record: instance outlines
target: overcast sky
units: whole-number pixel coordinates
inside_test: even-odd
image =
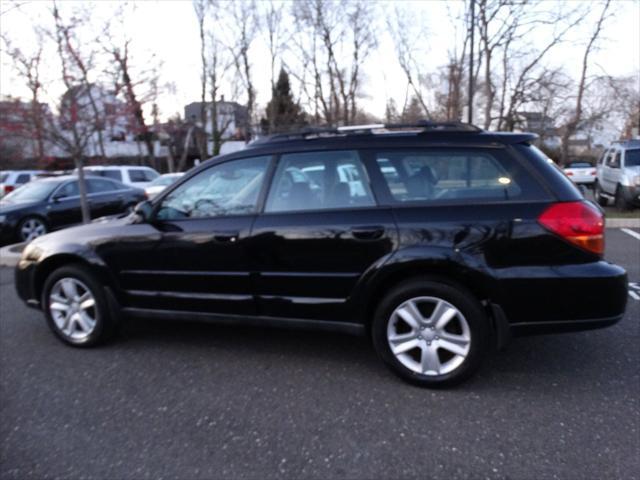
[[[196,19],[191,2],[187,0],[145,0],[136,2],[136,10],[127,20],[127,27],[133,39],[134,53],[142,58],[153,50],[163,61],[162,81],[175,85],[174,93],[164,95],[160,104],[161,116],[166,118],[178,112],[182,114],[184,105],[199,99],[199,42]],[[593,55],[590,74],[606,73],[613,75],[637,75],[640,70],[640,0],[614,0],[615,17],[606,24],[600,49]],[[387,98],[392,97],[401,103],[404,96],[406,83],[397,65],[392,42],[384,27],[384,22],[380,20],[379,47],[368,59],[365,68],[366,78],[363,90],[369,95],[362,100],[362,105],[372,113],[382,116]],[[414,18],[428,29],[424,44],[424,61],[426,67],[444,64],[454,39],[464,34],[460,24],[451,23],[451,15],[463,9],[463,3],[457,1],[414,0],[402,2],[415,12]],[[21,6],[6,0],[0,0],[0,30],[27,51],[34,47],[33,23],[51,21],[51,3],[47,1],[18,2]],[[563,66],[570,75],[578,76],[583,48],[599,12],[599,8],[593,8],[582,20],[579,26],[563,44],[557,46],[549,58],[552,65]],[[252,54],[259,107],[268,102],[270,74],[264,40],[260,39],[254,43]],[[8,57],[3,51],[1,57],[0,91],[1,95],[26,96],[27,92],[10,70]],[[90,6],[97,23],[112,16],[119,2],[103,0],[98,2],[81,2]],[[532,45],[543,46],[547,33],[540,31],[529,39]],[[381,2],[379,13],[383,15],[398,2]],[[50,83],[49,88],[52,99],[61,94],[61,87]],[[58,0],[63,9],[80,4],[80,0],[71,1]],[[87,26],[87,32],[95,31],[91,26]],[[587,0],[586,4],[600,6]],[[577,4],[574,0],[568,6]]]

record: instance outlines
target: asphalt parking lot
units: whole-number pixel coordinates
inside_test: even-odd
[[[144,478],[493,478],[632,479],[640,476],[640,301],[630,296],[628,312],[623,321],[608,329],[572,334],[514,339],[506,351],[491,356],[478,376],[455,390],[429,391],[407,385],[385,369],[365,339],[332,334],[140,321],[128,324],[115,342],[92,351],[64,347],[47,329],[39,312],[26,308],[15,296],[11,269],[0,269],[0,479],[57,478],[135,479]],[[640,239],[618,229],[607,230],[607,259],[627,267],[630,282],[640,282]]]

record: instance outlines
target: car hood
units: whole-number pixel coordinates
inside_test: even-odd
[[[29,208],[38,206],[42,202],[27,202],[13,203],[0,201],[0,214],[9,214],[27,209]]]

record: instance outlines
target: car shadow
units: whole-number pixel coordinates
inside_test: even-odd
[[[261,364],[273,360],[283,365],[304,363],[306,369],[325,368],[332,365],[348,370],[347,375],[371,375],[404,384],[383,366],[367,337],[317,331],[291,330],[268,327],[245,327],[186,321],[162,321],[130,318],[122,328],[116,343],[125,349],[153,348],[178,351],[188,346],[189,352],[223,352],[236,360]],[[561,385],[567,382],[589,385],[600,381],[604,384],[616,379],[617,365],[611,355],[611,343],[602,337],[607,331],[597,331],[555,335],[548,335],[514,338],[504,351],[490,353],[478,375],[454,389],[461,392],[521,389],[539,389],[541,384]]]

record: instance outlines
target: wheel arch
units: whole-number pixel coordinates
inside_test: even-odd
[[[378,273],[368,286],[368,294],[363,298],[360,311],[364,312],[363,322],[369,332],[376,309],[388,291],[405,282],[423,279],[436,280],[457,288],[461,287],[470,292],[483,307],[487,307],[493,296],[492,291],[492,281],[490,277],[477,271],[464,266],[447,261],[438,262],[418,261],[393,266]],[[491,313],[488,308],[484,308],[489,315]]]
[[[113,288],[115,285],[115,281],[109,273],[102,262],[97,263],[77,254],[69,253],[59,253],[46,258],[39,263],[34,273],[33,282],[33,291],[36,299],[41,299],[45,282],[48,277],[51,273],[59,268],[69,265],[80,265],[91,271],[102,282],[104,286]]]

